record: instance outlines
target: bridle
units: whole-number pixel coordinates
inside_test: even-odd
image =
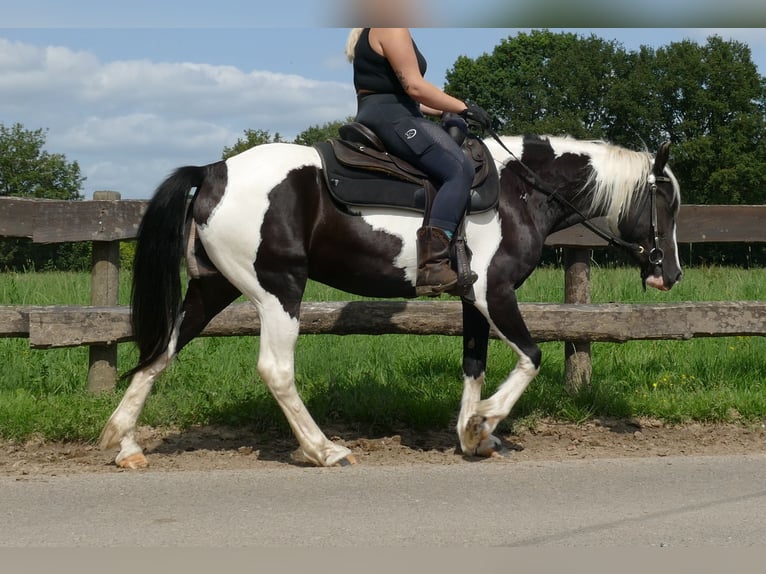
[[[588,221],[587,216],[567,199],[558,194],[558,190],[543,180],[531,169],[522,162],[502,141],[494,129],[489,128],[488,131],[493,138],[523,169],[522,173],[514,172],[535,189],[548,196],[548,201],[556,201],[582,219],[582,225],[604,240],[610,245],[623,249],[633,256],[639,256],[646,253],[646,248],[639,244],[626,241]],[[647,255],[649,262],[656,267],[661,267],[665,255],[659,244],[659,237],[656,194],[657,196],[657,182],[672,182],[668,176],[651,174],[647,178],[650,190],[650,229],[653,240],[653,244]]]
[[[653,245],[648,254],[648,261],[656,267],[661,267],[664,259],[664,252],[659,246],[659,239],[658,222],[656,194],[657,196],[657,182],[671,183],[671,179],[667,176],[651,173],[648,177],[648,182],[650,189],[650,206],[651,212],[650,229],[653,239]]]

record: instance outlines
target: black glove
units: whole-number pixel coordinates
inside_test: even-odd
[[[492,119],[488,113],[484,109],[477,105],[470,102],[466,104],[467,108],[458,114],[468,121],[476,123],[483,129],[489,129],[492,125]]]

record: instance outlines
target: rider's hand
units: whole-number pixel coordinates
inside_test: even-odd
[[[492,125],[492,118],[485,110],[476,104],[470,102],[466,104],[466,109],[459,113],[461,116],[468,121],[476,123],[484,129],[489,129]]]

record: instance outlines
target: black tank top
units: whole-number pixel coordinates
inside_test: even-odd
[[[406,94],[392,67],[386,58],[373,50],[369,42],[369,28],[364,28],[355,47],[353,64],[354,76],[354,85],[357,91],[364,90],[376,93],[383,93]],[[421,74],[425,74],[427,67],[426,58],[421,54],[413,39],[413,45]]]

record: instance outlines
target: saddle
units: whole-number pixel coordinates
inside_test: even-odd
[[[354,122],[342,126],[339,130],[340,137],[314,144],[322,159],[324,178],[331,195],[339,204],[349,207],[391,207],[423,213],[430,207],[437,188],[422,171],[400,158],[388,153],[377,135],[364,125]],[[498,202],[499,178],[495,164],[484,143],[474,135],[468,134],[462,142],[461,149],[473,163],[475,173],[471,191],[471,200],[466,213],[480,213],[495,208]]]

